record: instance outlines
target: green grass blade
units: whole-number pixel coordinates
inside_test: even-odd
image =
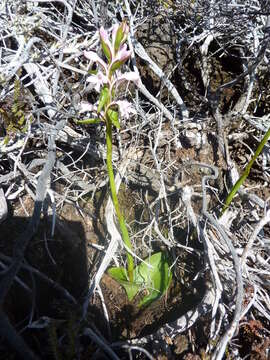
[[[237,181],[228,195],[226,199],[224,207],[223,207],[221,215],[223,215],[225,211],[226,211],[237,192],[248,176],[250,172],[252,166],[255,161],[260,154],[264,146],[268,140],[270,136],[270,127],[259,144],[254,154],[245,169],[243,174],[241,176]]]

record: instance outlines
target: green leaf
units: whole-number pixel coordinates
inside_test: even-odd
[[[119,61],[121,60],[115,61],[113,62],[110,67],[110,75],[112,75],[114,71],[118,69],[125,63],[128,58],[123,59],[125,60]]]
[[[112,123],[116,128],[120,129],[120,124],[118,118],[118,111],[113,110],[110,108],[109,110],[108,108],[107,114],[110,119]]]
[[[88,74],[91,75],[96,75],[98,72],[97,68],[96,70],[89,69],[91,70],[88,70]]]
[[[125,37],[125,35],[124,31],[123,31],[126,26],[126,23],[124,22],[118,27],[117,31],[114,44],[114,50],[116,54],[120,47],[120,46],[123,41]]]
[[[225,211],[226,211],[239,189],[243,184],[246,179],[249,175],[251,169],[258,156],[259,156],[265,145],[270,137],[270,127],[259,144],[254,154],[249,162],[246,167],[243,173],[234,185],[227,197],[225,203],[225,204],[222,210],[221,215],[223,215]]]
[[[108,271],[109,275],[115,279],[115,280],[120,281],[128,281],[127,273],[125,268],[123,267],[112,267],[108,269]]]
[[[129,282],[126,269],[122,267],[117,268],[113,267],[108,270],[109,275],[117,281],[124,287],[128,297],[130,302],[140,290],[145,289],[148,291],[148,294],[143,298],[139,304],[139,307],[144,307],[149,305],[160,297],[164,295],[168,288],[170,284],[172,279],[172,275],[167,257],[164,253],[160,252],[154,254],[139,265],[135,268],[134,273],[134,283]]]
[[[86,125],[91,124],[97,124],[101,122],[102,121],[98,118],[90,118],[92,119],[76,120],[75,119],[75,123],[78,124]]]
[[[100,113],[108,102],[109,98],[109,90],[107,86],[104,86],[101,91],[99,101],[97,112]]]
[[[9,140],[9,136],[5,136],[3,144],[6,145],[8,145],[10,138]]]
[[[111,62],[112,58],[112,56],[110,48],[102,39],[103,38],[100,38],[103,51],[109,63]]]
[[[116,268],[118,267],[113,267],[109,269],[108,270],[108,274],[119,283],[124,287],[128,297],[128,300],[131,301],[139,291],[140,289],[140,284],[132,283],[128,281],[126,269],[122,267]]]
[[[170,270],[169,263],[167,257],[164,253],[161,252],[153,254],[149,259],[146,260],[146,265],[143,261],[135,270],[135,275],[134,280],[138,283],[143,282],[146,289],[147,289],[148,293],[142,300],[139,305],[140,307],[147,306],[151,303],[156,300],[161,296],[164,295],[168,288],[172,279],[172,274]],[[147,264],[151,265],[152,267],[151,269]]]

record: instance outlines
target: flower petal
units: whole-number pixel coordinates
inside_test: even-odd
[[[115,85],[120,83],[124,81],[132,81],[137,85],[139,85],[140,78],[138,74],[135,72],[128,72],[124,74],[119,75],[121,76],[115,77],[114,83],[113,81],[112,86],[113,88]]]
[[[112,31],[112,44],[116,43],[115,42],[115,38],[117,33],[117,31],[119,27],[118,23],[117,25],[116,23],[114,26],[113,24]]]
[[[100,30],[100,35],[101,39],[105,42],[109,42],[109,36],[108,32],[103,28],[105,27],[101,27]]]
[[[80,113],[89,112],[96,111],[97,108],[96,105],[90,104],[89,102],[83,101],[79,104],[79,111]]]
[[[118,100],[120,101],[116,101],[117,106],[118,104],[120,115],[121,113],[121,117],[126,119],[130,117],[128,116],[131,114],[137,114],[136,110],[131,104],[131,103],[126,100]]]
[[[92,51],[84,51],[84,56],[91,61],[99,63],[104,69],[105,71],[107,67],[105,62],[97,55],[98,54]]]
[[[95,89],[99,94],[100,90],[100,87],[108,83],[108,78],[100,71],[98,71],[98,73],[94,75],[89,75],[91,76],[87,77],[86,81],[92,84],[94,85],[90,88],[92,89]]]
[[[109,73],[112,74],[113,72],[121,67],[131,55],[131,51],[129,50],[127,50],[127,48],[126,44],[124,44],[117,53],[112,62],[109,69]]]
[[[127,45],[125,44],[123,45],[122,45],[117,53],[116,58],[115,56],[114,61],[118,60],[122,61],[122,62],[127,60],[131,55],[131,51],[129,50],[127,50]]]
[[[136,83],[137,85],[140,79],[139,75],[135,72],[128,72],[124,74],[123,74],[117,78],[116,82],[123,81],[132,81]]]

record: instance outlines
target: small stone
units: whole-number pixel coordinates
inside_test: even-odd
[[[178,335],[174,340],[175,351],[174,349],[175,354],[180,354],[184,352],[188,349],[189,345],[187,337],[183,335]]]

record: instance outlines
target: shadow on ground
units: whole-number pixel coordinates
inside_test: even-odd
[[[57,219],[53,237],[51,232],[52,226],[52,218],[41,219],[38,231],[30,241],[25,253],[25,261],[5,300],[4,309],[14,327],[19,331],[33,350],[43,358],[50,358],[50,335],[48,331],[50,326],[37,329],[32,329],[27,326],[34,321],[48,316],[55,325],[59,337],[65,332],[60,330],[59,326],[71,327],[70,322],[74,325],[80,314],[80,304],[88,288],[88,265],[86,241],[81,223],[77,221],[65,221]],[[11,258],[14,244],[26,228],[30,218],[10,216],[1,224],[0,241],[0,263],[2,270],[8,266]],[[14,359],[12,351],[5,342],[0,340],[0,359]],[[65,294],[65,290],[76,300],[77,304],[72,302]],[[50,284],[42,275],[43,275],[52,280]],[[61,285],[62,289],[58,288],[55,284]],[[29,266],[39,271],[32,271]]]
[[[86,321],[81,324],[81,305],[88,288],[95,266],[93,262],[97,264],[100,253],[88,245],[93,242],[82,221],[63,220],[57,217],[54,235],[51,235],[52,218],[41,219],[37,234],[30,241],[25,254],[25,265],[30,266],[64,288],[62,290],[47,281],[40,275],[23,266],[7,297],[4,306],[4,310],[13,325],[21,334],[34,352],[39,355],[41,359],[56,359],[60,358],[73,359],[78,348],[83,349],[82,360],[98,349],[91,341],[81,336],[83,327],[90,327],[110,342],[141,336],[154,332],[165,323],[176,319],[197,304],[202,298],[205,288],[201,282],[188,288],[180,283],[177,275],[174,279],[167,295],[143,310],[139,310],[136,304],[139,299],[132,303],[128,302],[126,294],[119,284],[105,274],[100,284],[108,312],[110,323],[106,322],[101,301],[97,296],[91,299]],[[14,244],[27,226],[29,218],[23,217],[9,216],[7,220],[1,224],[0,242],[0,266],[9,265],[8,259],[1,255],[11,258]],[[5,342],[0,340],[0,359],[18,359]],[[191,276],[203,265],[194,259],[182,257],[181,264],[188,264]],[[77,304],[72,303],[65,293],[65,289],[76,300]],[[38,321],[39,327],[33,328],[32,323]],[[185,279],[185,283],[192,283],[191,279]],[[69,219],[74,218],[69,211]],[[45,323],[49,317],[49,324]]]

